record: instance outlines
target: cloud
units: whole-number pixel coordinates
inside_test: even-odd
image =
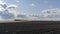
[[[24,18],[22,19],[27,18],[28,18],[27,15],[20,14],[16,16],[18,17],[16,18]]]
[[[2,5],[7,3],[4,3],[4,2],[0,0],[0,4],[2,4]]]
[[[0,1],[1,2],[0,5],[0,20],[9,19],[11,19],[20,18],[18,19],[22,18],[20,19],[24,18],[23,19],[28,17],[24,14],[20,14],[19,10],[18,13],[16,10],[17,6],[12,4],[13,5],[8,5],[5,3],[4,5],[3,2]]]
[[[40,14],[17,14],[17,17],[22,19],[29,20],[60,20],[59,17],[60,19],[60,9],[58,8],[51,8],[53,9],[48,9],[42,10]]]
[[[60,13],[60,9],[58,8],[54,8],[52,9],[47,9],[42,11],[41,13],[44,14],[48,15],[55,14],[59,14]]]
[[[12,6],[14,8],[18,6],[14,5],[9,5],[7,6],[11,8]]]
[[[19,18],[24,19],[30,19],[28,20],[35,18],[36,18],[36,16],[32,16],[31,14],[31,16],[25,13],[21,14],[20,13],[20,12],[15,11],[15,8],[18,6],[14,5],[8,5],[5,3],[4,5],[4,2],[0,1],[1,5],[0,6],[0,18],[3,19],[12,19],[17,18],[21,19]],[[35,6],[36,5],[32,3],[31,6]]]
[[[7,9],[9,13],[14,13],[14,15],[16,11],[13,10],[15,10],[17,6],[15,5],[9,5],[6,7],[6,11]]]
[[[28,20],[60,20],[59,17],[60,19],[60,8],[56,8],[46,9],[41,11],[40,14],[33,14],[21,13],[21,15],[19,11],[17,12],[16,10],[17,6],[15,5],[8,5],[5,3],[1,1],[0,2],[0,20],[5,19],[15,19],[15,18]],[[33,3],[31,4],[29,5],[31,6],[37,6]]]
[[[18,4],[20,1],[17,0]]]
[[[5,10],[1,5],[0,7],[0,11],[5,11]]]
[[[42,10],[40,14],[36,15],[37,14],[33,15],[35,14],[26,15],[28,18],[28,20],[60,20],[59,17],[60,19],[60,8],[54,8],[50,9]]]
[[[42,11],[41,14],[42,16],[43,14],[43,18],[47,20],[55,20],[53,19],[59,20],[60,16],[60,9],[58,8],[55,8],[51,9],[47,9]]]
[[[15,18],[13,13],[9,13],[9,14],[3,12],[0,16],[3,18],[1,19],[14,19]]]
[[[37,6],[33,3],[31,4],[29,5],[33,7]]]
[[[7,3],[5,3],[2,1],[0,1],[0,16],[1,20],[4,19],[14,19],[15,17],[15,13],[17,13],[13,10],[18,6],[14,5],[7,5]]]

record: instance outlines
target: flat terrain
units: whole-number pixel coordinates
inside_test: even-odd
[[[28,32],[33,32],[31,31],[36,32],[46,32],[53,31],[58,32],[59,31],[60,33],[60,21],[33,21],[21,22],[14,22],[13,21],[6,23],[7,22],[0,23],[0,31],[4,32],[8,31],[9,32],[19,32],[20,31],[25,32],[23,31]]]

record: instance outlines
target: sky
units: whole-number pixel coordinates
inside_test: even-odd
[[[8,12],[8,14],[5,13],[6,11],[2,11],[2,10],[0,10],[1,15],[3,16],[3,19],[14,19],[14,18],[18,18],[18,19],[27,19],[27,20],[50,20],[50,19],[54,19],[55,20],[56,19],[56,20],[59,20],[60,17],[59,12],[60,12],[60,4],[59,3],[60,3],[60,0],[0,0],[0,1],[2,1],[2,4],[5,3],[7,5],[7,10],[9,10],[7,11]],[[4,10],[6,10],[6,8],[4,8]],[[13,10],[9,8],[13,8]],[[4,13],[2,14],[1,11]],[[10,14],[12,14],[11,16]],[[8,15],[8,17],[6,17]],[[1,5],[1,2],[0,2]],[[3,9],[3,8],[2,9]],[[5,14],[6,14],[6,15]],[[56,16],[57,16],[57,17]],[[2,19],[2,18],[1,19]],[[56,18],[57,18],[57,19]]]
[[[23,12],[26,13],[31,14],[29,13],[35,14],[36,12],[36,14],[40,12],[45,9],[52,8],[59,8],[60,6],[59,4],[60,2],[59,3],[60,0],[2,0],[5,2],[9,4],[14,4],[18,6],[18,10],[23,13]]]

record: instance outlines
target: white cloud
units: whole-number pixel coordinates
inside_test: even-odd
[[[0,0],[0,4],[6,4],[4,2]]]
[[[59,20],[60,17],[60,9],[58,8],[47,9],[42,11],[42,10],[40,14],[38,14],[37,15],[35,14],[35,15],[31,14],[30,15],[25,13],[22,13],[21,14],[19,12],[18,13],[16,13],[16,16],[21,15],[21,17],[23,16],[24,17],[24,16],[28,18],[18,18],[18,19],[25,19],[25,20]],[[17,18],[17,17],[16,18]]]
[[[0,11],[5,11],[5,10],[1,5],[0,7]]]
[[[17,0],[18,4],[20,1]]]
[[[9,13],[16,13],[15,8],[18,6],[14,5],[9,5],[5,8],[7,9]]]
[[[33,7],[37,6],[33,3],[31,4],[29,5]]]
[[[8,19],[13,18],[14,20],[14,16],[16,13],[16,11],[14,11],[17,6],[15,5],[7,5],[7,3],[5,3],[2,1],[0,1],[0,18],[1,20],[7,18]],[[12,10],[12,11],[11,12],[11,10]]]
[[[8,7],[14,7],[14,8],[18,6],[14,5],[8,5]]]
[[[60,11],[59,12],[60,9],[58,8],[55,8],[51,9],[47,9],[42,11],[41,13],[46,14],[58,14]]]
[[[0,11],[5,11],[5,8],[7,4],[0,0]]]
[[[1,1],[0,2],[0,3],[2,6],[0,6],[0,13],[2,12],[5,13],[5,10],[8,10],[7,14],[8,12],[8,14],[13,13],[11,14],[15,16],[13,17],[17,18],[18,14],[19,15],[22,17],[24,18],[20,18],[23,19],[25,18],[23,17],[27,17],[26,20],[60,20],[59,17],[60,19],[60,8],[54,8],[43,10],[42,10],[40,14],[36,15],[35,13],[35,15],[31,14],[22,13],[20,14],[19,10],[17,13],[16,8],[18,6],[14,5],[7,5],[6,9],[5,7],[4,9],[3,5],[5,5],[7,4]],[[33,3],[31,4],[29,5],[31,6],[37,6]],[[1,15],[1,13],[0,15],[0,19],[3,19]],[[10,15],[12,18],[13,16]],[[12,10],[11,11],[11,9],[12,9]]]
[[[5,10],[8,10],[8,12],[7,12],[9,14],[9,13],[13,13],[16,19],[18,15],[21,15],[22,14],[21,18],[23,16],[24,17],[24,16],[27,17],[27,19],[31,20],[30,19],[34,19],[34,18],[37,18],[31,15],[31,16],[25,13],[22,13],[20,14],[20,12],[18,12],[15,9],[17,6],[16,5],[8,5],[6,3],[4,4],[4,3],[0,1],[0,2],[2,6],[0,7],[0,12],[3,12],[5,14]],[[0,16],[1,19],[4,19],[5,18],[4,16]],[[35,6],[35,4],[32,3],[30,6]],[[3,5],[6,5],[7,7],[4,8]],[[10,16],[13,17],[13,16]],[[4,17],[4,18],[1,17]],[[2,5],[3,4],[3,5]],[[11,10],[12,9],[12,10]],[[3,11],[2,11],[3,10]]]
[[[55,20],[60,20],[59,17],[60,19],[60,9],[58,8],[55,8],[51,9],[47,9],[42,11],[41,14],[42,15],[45,15],[43,16],[44,18],[44,19],[48,20],[52,20],[57,19]]]
[[[54,20],[55,21],[60,20],[60,9],[58,8],[54,8],[50,9],[42,10],[40,14],[36,15],[37,14],[33,15],[27,15],[29,21],[30,20]]]

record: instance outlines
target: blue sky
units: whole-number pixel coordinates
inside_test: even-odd
[[[48,17],[45,16],[45,15],[47,15],[47,11],[49,11],[56,15],[57,14],[57,10],[59,12],[60,11],[60,4],[59,3],[60,3],[60,0],[0,0],[4,2],[9,6],[9,5],[16,5],[17,6],[15,10],[16,12],[15,12],[16,14],[20,15],[20,14],[24,14],[21,17],[24,16],[25,18],[27,18],[27,19],[32,19],[32,16],[33,16],[34,19],[35,19],[35,17],[38,17],[38,18],[36,18],[36,19],[43,18],[43,15],[44,15],[44,18],[46,18],[47,19]],[[55,12],[56,11],[56,14],[52,12]],[[28,16],[29,18],[25,17]],[[46,12],[45,14],[44,12]],[[33,14],[35,14],[35,16]],[[41,17],[39,17],[41,15]],[[52,16],[49,16],[52,17]],[[25,16],[25,15],[27,15]],[[60,15],[59,16],[60,17]],[[50,14],[51,15],[51,14]],[[32,16],[31,16],[32,15]],[[8,17],[9,18],[9,17]],[[54,18],[54,17],[53,18]]]
[[[45,9],[52,8],[60,8],[60,4],[59,6],[60,0],[2,0],[5,2],[9,4],[16,4],[18,6],[18,10],[23,13],[23,12],[26,13],[33,13],[31,14],[36,13],[37,13],[37,14],[43,10]]]

